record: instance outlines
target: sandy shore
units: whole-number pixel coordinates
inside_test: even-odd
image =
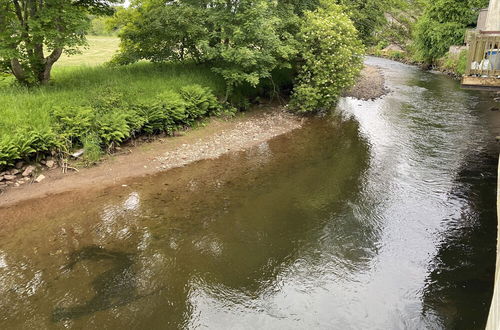
[[[174,168],[181,167],[200,160],[217,158],[226,153],[247,149],[260,144],[275,137],[292,131],[301,127],[306,119],[287,113],[282,107],[262,106],[255,108],[249,112],[239,114],[234,118],[228,120],[212,119],[203,127],[187,131],[183,136],[172,138],[159,138],[152,142],[142,144],[138,146],[124,146],[121,152],[107,157],[97,166],[81,169],[77,172],[63,174],[60,167],[42,172],[45,178],[41,183],[25,184],[18,187],[11,186],[0,193],[0,209],[21,202],[63,193],[73,191],[96,189],[120,184],[128,179],[149,175]],[[345,95],[366,100],[377,98],[387,93],[384,84],[383,76],[379,69],[372,67],[367,67],[363,71],[357,85]]]

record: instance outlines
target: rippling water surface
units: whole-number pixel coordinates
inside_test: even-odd
[[[457,81],[390,61],[370,58],[367,62],[383,67],[391,94],[378,101],[341,100],[336,114],[309,122],[304,128],[244,152],[235,153],[151,177],[142,178],[117,187],[78,194],[70,193],[2,210],[0,237],[0,329],[117,328],[152,329],[181,328],[240,329],[481,329],[485,323],[492,293],[496,230],[495,199],[496,149],[491,130],[495,130],[489,94],[460,90]]]

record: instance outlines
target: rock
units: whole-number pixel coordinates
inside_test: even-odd
[[[84,153],[84,149],[79,149],[81,150],[78,150],[72,154],[71,153],[71,157],[76,158],[77,158],[81,157]]]
[[[22,174],[23,177],[26,177],[31,175],[35,169],[35,167],[30,165],[31,166],[26,167],[26,168]]]
[[[41,174],[41,175],[38,176],[35,180],[35,182],[39,183],[45,179],[46,178],[45,176]]]
[[[46,162],[46,166],[49,168],[53,168],[55,164],[55,161],[53,160],[49,160]]]
[[[45,160],[41,160],[40,163],[44,165],[46,164],[46,161]]]
[[[15,166],[16,169],[20,169],[24,166],[24,162],[22,161],[20,161],[16,163]]]
[[[15,175],[21,172],[20,171],[19,169],[13,169],[8,173],[11,175]]]
[[[3,178],[8,181],[12,181],[16,179],[16,176],[14,175],[4,175]]]
[[[499,108],[495,107],[491,107],[490,110],[491,111],[499,111]]]

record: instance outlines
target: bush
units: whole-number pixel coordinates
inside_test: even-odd
[[[102,112],[97,116],[96,125],[96,130],[99,137],[108,148],[123,141],[130,136],[130,128],[127,121],[127,114],[122,112],[118,110],[114,110],[106,112]]]
[[[42,131],[32,128],[28,128],[13,132],[12,136],[5,136],[0,141],[0,168],[3,168],[13,166],[16,161],[23,159],[28,159],[60,148],[62,144],[56,133],[50,130],[48,131]]]
[[[182,88],[180,93],[186,105],[186,112],[189,119],[194,120],[199,118],[207,114],[215,113],[220,107],[218,100],[210,90],[199,85],[190,85]]]
[[[298,75],[292,96],[291,108],[300,113],[304,113],[329,109],[334,107],[342,91],[354,84],[363,64],[364,47],[358,38],[357,33],[352,22],[344,12],[342,7],[325,1],[322,6],[313,12],[306,12],[299,35],[301,60],[298,70]]]
[[[82,137],[89,133],[92,128],[95,117],[94,110],[93,108],[80,106],[81,107],[54,107],[51,114],[54,124],[53,124],[56,130],[60,135],[64,139],[69,142],[69,147],[73,143],[80,142]]]
[[[165,118],[165,123],[164,127],[168,133],[172,133],[175,128],[181,125],[188,124],[191,122],[188,118],[186,111],[186,103],[180,94],[174,91],[168,90],[158,95],[156,99],[158,103],[163,111]]]

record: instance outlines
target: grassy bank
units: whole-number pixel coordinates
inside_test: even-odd
[[[191,64],[165,64],[140,63],[124,67],[88,66],[68,66],[62,65],[54,69],[53,80],[50,85],[32,89],[24,88],[5,80],[0,88],[0,166],[5,168],[13,165],[17,160],[30,159],[59,150],[67,151],[82,146],[95,150],[92,160],[98,158],[99,150],[108,148],[138,134],[152,134],[164,131],[171,132],[179,128],[189,126],[196,120],[204,116],[212,115],[221,110],[216,98],[224,95],[224,82],[207,67]]]

